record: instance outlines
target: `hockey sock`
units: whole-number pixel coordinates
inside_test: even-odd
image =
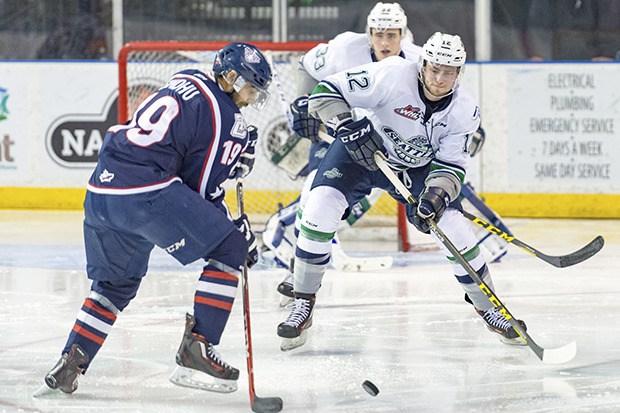
[[[89,363],[91,362],[103,344],[117,317],[118,310],[114,309],[112,311],[101,304],[101,302],[89,296],[85,300],[79,312],[75,323],[66,343],[63,353],[68,353],[70,348],[74,344],[79,344],[89,357]],[[85,370],[88,366],[82,366]]]
[[[196,321],[193,331],[205,337],[208,342],[214,345],[219,344],[220,339],[229,317],[235,297],[238,284],[238,276],[221,270],[209,263],[204,269],[198,281],[194,299],[194,317]]]

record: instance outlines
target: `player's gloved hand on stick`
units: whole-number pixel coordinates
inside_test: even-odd
[[[320,124],[319,120],[311,116],[308,112],[308,95],[303,95],[298,98],[290,105],[290,109],[293,116],[293,129],[299,136],[310,139],[314,143],[321,142],[318,133]]]
[[[258,131],[256,127],[252,125],[247,126],[248,143],[244,151],[241,153],[236,165],[230,170],[229,179],[237,179],[246,177],[252,171],[255,161],[255,154],[258,135]]]
[[[244,235],[248,245],[248,250],[247,263],[248,269],[258,262],[258,253],[257,242],[255,237],[251,229],[250,224],[248,218],[246,214],[242,214],[241,216],[233,220],[233,222],[237,227],[240,232]]]
[[[449,203],[449,197],[446,191],[438,187],[427,187],[424,192],[420,197],[417,206],[413,204],[406,204],[406,212],[408,220],[420,231],[428,234],[430,231],[430,225],[427,219],[433,219],[437,223],[438,223]]]
[[[336,137],[342,141],[349,154],[354,161],[371,171],[375,171],[379,169],[374,159],[374,152],[379,151],[385,154],[387,153],[383,143],[383,138],[375,131],[371,121],[365,117],[357,121],[351,121],[339,127],[336,133]]]

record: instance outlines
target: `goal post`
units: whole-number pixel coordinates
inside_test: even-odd
[[[272,82],[270,89],[271,96],[264,109],[259,112],[250,107],[243,108],[243,114],[248,124],[255,125],[260,133],[254,170],[244,182],[246,212],[257,222],[263,222],[283,205],[290,203],[299,195],[304,179],[292,179],[285,171],[274,164],[271,160],[275,150],[284,144],[292,132],[289,125],[282,96],[289,103],[295,99],[297,65],[300,57],[318,43],[312,42],[250,42],[265,54],[277,74],[280,86]],[[231,42],[163,41],[128,42],[119,52],[118,64],[119,88],[118,105],[119,123],[127,121],[141,102],[167,82],[174,73],[185,69],[194,68],[210,74],[214,58],[219,50]],[[401,245],[406,250],[408,246],[406,222],[401,211],[400,219],[396,202],[385,193],[375,205],[356,226],[389,227],[395,229]],[[231,213],[235,213],[236,203],[233,198],[227,200]],[[234,196],[234,191],[227,185],[227,195]]]

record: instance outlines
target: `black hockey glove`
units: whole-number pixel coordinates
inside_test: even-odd
[[[247,127],[248,141],[246,148],[241,154],[235,166],[231,170],[229,174],[229,179],[245,178],[252,171],[255,161],[255,153],[258,136],[258,132],[255,126],[251,125]]]
[[[303,95],[295,100],[290,106],[290,109],[293,116],[293,129],[299,136],[310,139],[314,143],[321,142],[318,133],[320,124],[319,120],[311,116],[308,112],[308,95]]]
[[[343,125],[337,130],[336,137],[342,141],[353,160],[367,169],[371,171],[375,171],[379,169],[374,159],[374,152],[379,151],[385,154],[387,153],[380,135],[376,133],[371,121],[365,117],[357,121],[349,122]]]
[[[242,214],[242,215],[233,221],[233,222],[241,233],[244,234],[246,240],[248,244],[248,248],[247,265],[249,269],[258,262],[258,251],[256,238],[252,232],[248,218],[246,214]]]
[[[420,231],[428,234],[430,231],[430,225],[427,219],[430,218],[438,223],[449,203],[449,197],[445,190],[438,187],[427,187],[424,193],[420,196],[417,207],[413,204],[407,204],[406,209],[407,219]]]

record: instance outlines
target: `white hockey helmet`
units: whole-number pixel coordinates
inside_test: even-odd
[[[386,3],[378,2],[371,11],[367,18],[366,34],[370,37],[370,28],[383,31],[390,29],[400,29],[403,37],[407,35],[408,30],[407,23],[407,18],[400,4],[396,3]]]
[[[431,36],[423,46],[423,50],[421,56],[422,59],[433,64],[438,64],[461,68],[465,64],[466,58],[466,54],[465,49],[460,37],[457,35],[444,34],[437,32]]]

